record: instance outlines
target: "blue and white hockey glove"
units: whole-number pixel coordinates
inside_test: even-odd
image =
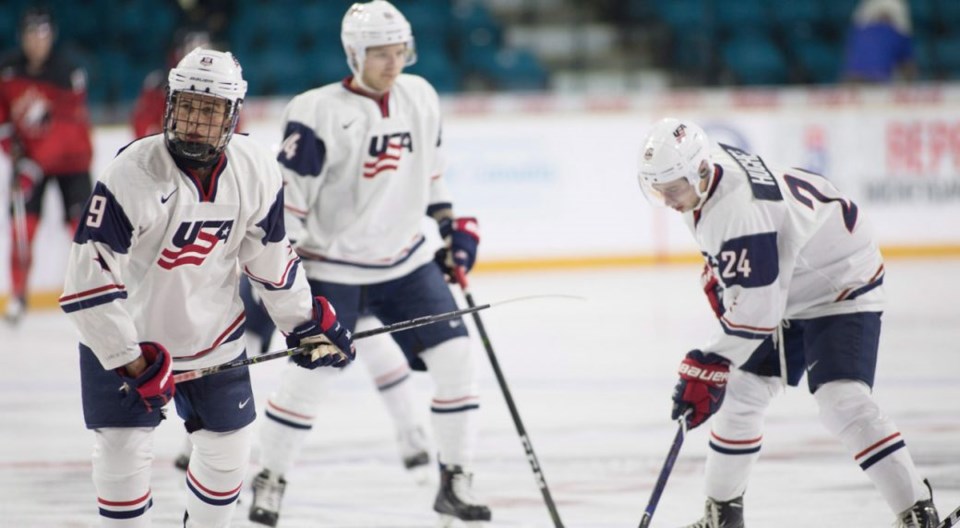
[[[325,297],[317,296],[314,300],[314,313],[312,319],[294,328],[292,332],[286,336],[287,346],[291,348],[300,347],[308,348],[302,353],[293,355],[292,360],[300,366],[305,368],[312,369],[323,366],[344,367],[355,358],[356,353],[351,334],[349,330],[343,327],[337,319],[335,310]]]
[[[480,238],[478,223],[475,217],[462,217],[460,218],[445,218],[439,221],[439,232],[446,246],[436,253],[435,260],[448,276],[453,277],[455,268],[463,268],[465,272],[470,272],[475,262]]]
[[[129,376],[125,368],[115,369],[125,383],[121,390],[121,395],[126,405],[131,408],[139,404],[143,405],[147,414],[151,413],[155,409],[161,408],[175,396],[175,386],[172,374],[172,359],[168,351],[160,343],[150,342],[141,342],[139,346],[143,357],[147,363],[147,367],[135,378]]]
[[[715,354],[705,354],[698,350],[694,350],[688,353],[680,365],[678,372],[680,379],[674,388],[671,418],[677,420],[689,410],[690,412],[686,417],[687,427],[691,429],[697,427],[718,411],[723,401],[729,374],[729,361]]]

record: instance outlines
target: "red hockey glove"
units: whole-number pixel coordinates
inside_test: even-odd
[[[15,161],[13,169],[14,169],[15,178],[11,181],[23,195],[25,200],[29,200],[36,186],[43,179],[43,169],[33,160],[26,157],[21,157]]]
[[[675,387],[673,395],[672,419],[677,420],[689,410],[691,411],[686,420],[688,428],[694,428],[701,424],[718,411],[723,401],[729,374],[729,361],[715,354],[705,354],[698,350],[693,350],[686,355],[679,368],[680,379]]]
[[[722,316],[725,311],[723,303],[723,289],[720,285],[718,280],[712,268],[709,264],[705,264],[701,276],[701,285],[713,311],[718,319]]]
[[[139,343],[142,355],[147,363],[147,368],[135,378],[130,377],[124,367],[117,370],[124,382],[123,397],[129,408],[142,403],[147,413],[162,407],[175,396],[175,386],[172,374],[172,359],[168,351],[160,343],[148,342]]]
[[[287,347],[305,347],[309,349],[302,353],[292,356],[292,360],[300,366],[305,368],[312,369],[323,366],[344,367],[357,356],[350,331],[342,326],[337,319],[335,310],[325,297],[317,296],[314,300],[314,318],[296,327],[286,338]]]
[[[439,221],[439,232],[446,246],[436,253],[435,259],[437,263],[449,277],[453,277],[455,268],[462,267],[466,273],[471,270],[475,262],[480,238],[477,219],[469,216],[455,219],[445,218]]]

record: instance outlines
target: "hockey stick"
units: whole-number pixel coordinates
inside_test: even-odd
[[[937,528],[949,528],[955,526],[957,526],[960,521],[960,507],[957,507],[952,513],[941,521]]]
[[[473,319],[500,387],[534,474],[535,480],[542,493],[546,505],[554,524],[555,528],[563,528],[563,525],[530,440],[518,412],[481,319],[478,313],[473,312]],[[461,266],[454,269],[455,278],[463,293],[469,308],[477,307],[469,290],[465,271]]]
[[[639,528],[645,528],[649,527],[651,520],[675,463],[684,440],[687,431],[686,424],[686,414],[680,418],[678,429],[672,444],[657,480],[643,515],[639,524]]]
[[[20,268],[25,270],[29,265],[29,248],[26,212],[26,199],[24,191],[20,184],[20,179],[16,169],[16,162],[22,154],[22,147],[15,136],[12,145],[11,156],[14,162],[11,168],[11,184],[10,189],[12,205],[12,219],[18,257],[17,262]]]
[[[455,319],[461,316],[483,310],[499,304],[519,300],[519,298],[492,304],[487,304],[439,314],[424,316],[365,331],[356,332],[353,336],[354,340],[361,339],[381,334],[401,331],[439,322]],[[303,347],[295,347],[243,359],[239,359],[229,362],[205,368],[183,372],[174,375],[174,382],[179,383],[196,379],[217,373],[258,363],[302,353],[310,349]]]

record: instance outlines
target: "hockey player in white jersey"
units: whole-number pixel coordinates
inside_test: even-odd
[[[694,123],[668,118],[656,123],[640,147],[639,182],[650,202],[680,211],[705,257],[704,288],[722,328],[701,348],[688,353],[679,368],[680,379],[673,394],[673,419],[686,415],[687,426],[695,428],[719,410],[712,424],[706,468],[706,516],[689,528],[743,528],[743,496],[751,469],[761,449],[763,416],[771,400],[785,385],[796,386],[804,374],[819,408],[822,424],[839,438],[896,515],[898,526],[928,528],[938,525],[930,490],[918,473],[895,424],[881,412],[871,396],[884,303],[882,258],[876,241],[858,206],[843,196],[825,177],[799,169],[779,170],[768,167],[762,158],[731,146],[711,144],[702,129]]]
[[[421,77],[401,73],[416,57],[411,27],[403,15],[386,0],[352,4],[343,18],[341,36],[351,74],[343,81],[307,91],[291,100],[284,112],[284,140],[278,157],[284,177],[289,226],[313,292],[331,299],[343,324],[351,330],[360,315],[371,315],[388,324],[410,318],[457,309],[444,273],[458,267],[468,271],[474,261],[479,240],[475,218],[455,218],[442,174],[440,114],[438,96],[430,84]],[[470,468],[474,449],[479,398],[472,354],[464,323],[455,321],[392,334],[414,370],[427,370],[436,384],[430,412],[440,465],[440,488],[433,506],[445,522],[490,520],[490,510],[472,497]],[[288,369],[278,390],[269,398],[261,439],[261,463],[264,468],[255,482],[255,497],[249,513],[250,520],[271,526],[276,524],[288,472],[316,417],[318,376]],[[445,246],[438,249],[424,233],[421,221],[426,214],[437,220]],[[297,222],[303,230],[294,233]]]
[[[326,299],[312,296],[298,258],[285,237],[281,175],[270,153],[245,136],[232,137],[246,90],[240,66],[230,53],[197,49],[186,55],[170,73],[163,134],[140,139],[124,148],[106,169],[96,185],[74,239],[60,305],[79,328],[82,400],[86,427],[94,431],[93,476],[102,526],[150,526],[152,499],[150,488],[153,430],[165,416],[164,405],[172,398],[195,447],[186,475],[187,494],[184,527],[223,527],[229,524],[247,467],[255,406],[246,367],[174,385],[172,373],[220,364],[243,356],[244,313],[237,289],[241,271],[250,277],[289,344],[311,347],[311,353],[294,357],[300,367],[343,366],[355,355],[351,337]]]

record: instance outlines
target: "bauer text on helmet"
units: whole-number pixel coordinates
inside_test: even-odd
[[[166,114],[164,120],[164,133],[167,147],[173,156],[186,165],[196,167],[210,166],[218,160],[234,132],[247,87],[239,62],[230,53],[196,48],[185,56],[169,74]]]
[[[407,57],[404,66],[410,66],[416,62],[415,44],[410,24],[401,12],[390,3],[384,0],[375,0],[365,3],[355,3],[347,10],[342,23],[341,38],[348,65],[356,78],[362,74],[366,50],[371,47],[403,43],[407,45]]]
[[[704,131],[694,123],[671,118],[665,118],[654,125],[641,145],[638,178],[642,190],[650,202],[659,206],[666,205],[662,191],[662,185],[683,179],[692,186],[697,196],[702,196],[704,191],[700,182],[711,174],[710,151],[710,143]]]

